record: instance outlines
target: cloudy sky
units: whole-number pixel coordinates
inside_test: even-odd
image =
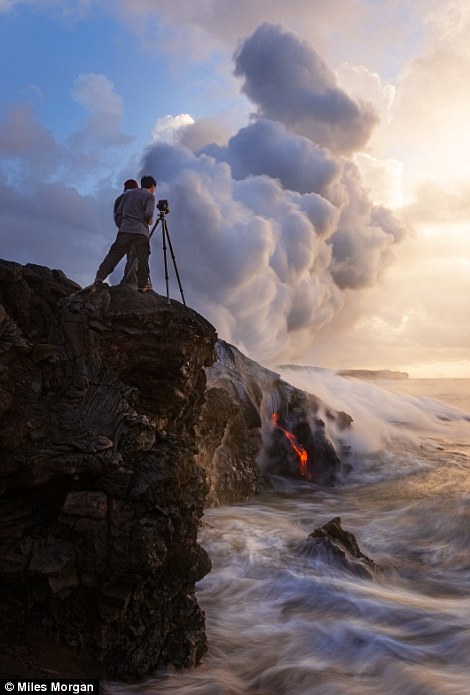
[[[60,268],[83,286],[89,284],[115,235],[111,212],[124,180],[150,173],[160,182],[157,197],[171,200],[168,223],[187,303],[205,315],[217,328],[219,335],[267,366],[290,362],[334,368],[401,369],[413,376],[470,377],[470,4],[463,0],[240,0],[0,0],[0,55],[2,63],[0,117],[0,258]],[[164,293],[162,243],[158,234],[152,241],[151,272],[154,286]],[[176,282],[170,273],[171,295],[180,298]],[[120,266],[110,280],[118,283],[123,270]]]

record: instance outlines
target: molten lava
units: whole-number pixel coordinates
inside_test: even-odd
[[[307,466],[307,460],[308,458],[307,453],[304,448],[297,440],[294,434],[290,432],[284,428],[279,424],[279,414],[275,412],[272,415],[272,423],[274,427],[280,429],[284,434],[291,444],[293,448],[298,455],[300,460],[300,475],[303,477],[308,477],[307,474],[308,471]]]

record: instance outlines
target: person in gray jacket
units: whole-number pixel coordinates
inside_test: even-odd
[[[134,247],[132,247],[126,258],[126,266],[121,281],[121,285],[128,284],[137,288],[137,256],[134,250]],[[139,188],[139,185],[135,179],[127,179],[124,183],[124,191],[118,196],[114,202],[113,217],[114,222],[116,223],[116,213],[119,209],[119,207],[126,193],[134,188]]]
[[[133,179],[129,179],[124,182],[123,192],[116,198],[114,205],[113,212],[113,218],[115,218],[116,213],[125,195],[129,190],[136,189],[139,187],[137,181]]]
[[[157,186],[155,179],[151,176],[143,176],[141,180],[141,188],[128,190],[123,197],[114,215],[115,222],[119,230],[116,239],[110,248],[105,258],[99,267],[96,275],[95,284],[100,286],[121,260],[134,247],[138,262],[137,277],[139,291],[144,292],[152,290],[148,262],[150,253],[149,234],[149,226],[152,222],[155,209],[155,198],[154,194]]]
[[[137,256],[133,247],[131,249],[127,256],[125,268],[123,273],[123,277],[120,284],[128,284],[135,287],[137,286]],[[125,195],[129,190],[136,189],[139,187],[137,180],[129,179],[124,182],[124,190],[115,200],[113,211],[113,218],[116,224],[116,214]]]

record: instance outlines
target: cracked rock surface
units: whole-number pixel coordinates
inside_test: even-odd
[[[210,560],[196,539],[208,486],[205,472],[195,461],[196,441],[195,428],[205,396],[206,377],[204,367],[214,362],[215,329],[191,309],[152,293],[140,294],[124,286],[81,289],[60,271],[0,260],[0,610],[6,626],[19,626],[52,637],[64,648],[93,664],[99,675],[127,680],[138,679],[159,665],[189,666],[197,663],[206,649],[204,616],[194,595],[195,583],[210,570]]]

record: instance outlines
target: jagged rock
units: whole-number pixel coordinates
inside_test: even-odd
[[[204,399],[206,378],[203,367],[214,361],[215,331],[203,318],[176,302],[168,302],[154,293],[143,295],[124,287],[81,289],[58,271],[2,261],[0,265],[0,482],[2,493],[0,504],[0,599],[8,608],[10,624],[30,623],[32,629],[56,632],[62,643],[97,665],[102,675],[124,679],[139,679],[157,665],[185,666],[197,663],[206,648],[204,617],[194,596],[194,584],[211,569],[207,553],[197,544],[197,530],[208,488],[205,472],[195,464],[195,428]]]
[[[108,500],[107,495],[101,492],[82,491],[78,492],[69,492],[62,508],[62,513],[70,516],[87,517],[94,519],[106,519],[108,512]]]
[[[209,498],[212,503],[224,503],[245,499],[258,492],[264,479],[262,475],[276,474],[302,477],[297,453],[281,430],[273,426],[272,413],[278,413],[280,424],[291,432],[307,453],[307,465],[304,478],[318,484],[333,484],[341,471],[341,462],[325,430],[325,424],[318,415],[321,405],[327,417],[336,420],[338,428],[347,428],[352,422],[348,415],[328,409],[317,397],[305,393],[283,381],[277,373],[265,368],[245,356],[233,346],[219,340],[216,345],[217,359],[207,370],[207,396],[198,427],[199,463],[209,471],[210,489]]]
[[[207,504],[212,505],[234,502],[251,497],[259,491],[259,473],[256,462],[261,444],[260,428],[249,428],[238,403],[231,398],[227,391],[221,388],[209,388],[206,393],[206,401],[201,412],[201,420],[198,427],[198,437],[199,447],[197,459],[207,472],[210,485]]]
[[[314,530],[309,536],[306,544],[303,549],[304,553],[321,559],[341,567],[358,576],[369,578],[382,571],[378,565],[361,551],[354,534],[343,529],[341,525],[341,517],[335,517],[323,526]]]
[[[51,535],[46,539],[39,539],[33,542],[32,554],[28,569],[28,572],[32,575],[36,574],[47,578],[50,588],[54,594],[68,587],[75,587],[79,584],[76,571],[75,552],[74,546],[70,542],[55,537]]]

